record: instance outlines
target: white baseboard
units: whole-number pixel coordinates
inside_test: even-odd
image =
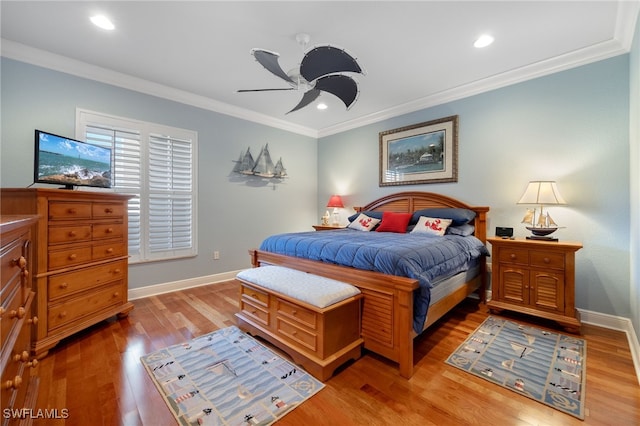
[[[579,310],[582,323],[593,325],[614,330],[622,331],[626,333],[630,349],[632,359],[634,363],[635,370],[638,381],[640,384],[640,343],[635,332],[631,319],[580,309]]]
[[[133,300],[146,297],[192,288],[212,284],[220,283],[234,279],[236,275],[241,270],[217,274],[177,281],[164,283],[129,289],[128,294],[129,300]]]
[[[626,332],[638,382],[640,383],[640,344],[634,330],[633,325],[630,319],[581,309],[578,309],[582,322],[601,327]],[[205,285],[214,284],[234,279],[236,275],[241,270],[224,273],[165,283],[130,289],[128,292],[129,300],[133,300],[151,296]],[[491,300],[491,291],[487,291],[487,300]]]

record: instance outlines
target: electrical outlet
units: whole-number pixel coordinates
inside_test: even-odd
[[[220,255],[219,251],[214,251],[213,254],[213,259],[215,260],[219,260],[220,256]]]

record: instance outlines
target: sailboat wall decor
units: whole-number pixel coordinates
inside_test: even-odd
[[[233,169],[233,172],[243,175],[250,176],[254,176],[262,178],[275,179],[282,179],[287,177],[287,172],[280,157],[274,165],[267,143],[262,148],[257,158],[254,160],[252,153],[251,155],[250,147],[245,151],[241,153]]]

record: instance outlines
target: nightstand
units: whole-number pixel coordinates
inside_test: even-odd
[[[340,225],[336,226],[332,225],[313,225],[313,228],[317,231],[332,230],[341,229],[345,227]]]
[[[582,248],[582,244],[575,242],[555,242],[519,239],[486,238],[492,245],[492,298],[487,304],[492,313],[509,310],[552,320],[560,324],[569,332],[578,333],[581,325],[579,313],[575,308],[575,252]]]

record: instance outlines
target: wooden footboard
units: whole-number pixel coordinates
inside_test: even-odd
[[[400,375],[409,378],[413,373],[413,339],[416,333],[412,330],[413,306],[413,291],[419,287],[417,280],[403,277],[391,276],[376,272],[361,270],[257,250],[249,250],[253,267],[270,264],[279,265],[330,278],[351,284],[360,288],[364,296],[362,319],[362,334],[365,348],[399,363]]]

